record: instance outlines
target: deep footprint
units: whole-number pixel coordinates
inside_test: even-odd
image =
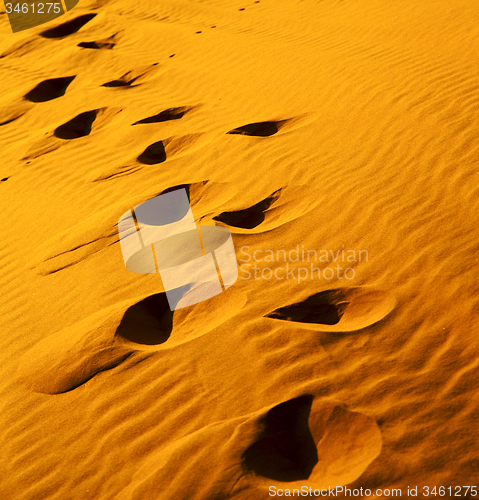
[[[138,80],[143,81],[147,78],[152,77],[160,68],[157,62],[144,67],[139,68],[129,71],[124,74],[119,78],[102,84],[103,87],[135,87],[140,84],[138,82],[136,86],[132,84]]]
[[[95,120],[99,110],[92,110],[80,114],[71,120],[60,126],[55,130],[54,135],[60,139],[69,140],[86,136],[90,134],[92,125]]]
[[[102,41],[103,42],[97,41],[93,41],[91,42],[80,42],[77,46],[82,48],[93,49],[112,49],[115,47],[115,43]]]
[[[336,291],[324,291],[311,296],[302,302],[290,305],[276,310],[268,314],[267,317],[281,320],[328,325],[335,325],[339,322],[347,306],[347,302],[338,302],[335,298]]]
[[[303,481],[320,488],[347,484],[359,478],[373,460],[379,456],[382,446],[382,436],[376,421],[371,417],[348,410],[336,404],[326,403],[307,394],[282,403],[272,408],[257,422],[258,430],[253,443],[246,449],[241,458],[243,470],[263,478],[267,481],[290,482]]]
[[[265,315],[269,318],[301,323],[304,328],[326,331],[341,331],[345,332],[358,330],[374,324],[388,316],[395,307],[397,301],[388,292],[365,287],[348,287],[324,291],[313,295],[300,302],[284,306]]]
[[[173,329],[173,313],[170,309],[167,298],[165,293],[160,293],[148,297],[130,307],[125,313],[121,322],[116,331],[116,335],[134,343],[145,345],[158,345],[167,341]]]
[[[137,159],[140,163],[151,165],[158,164],[163,162],[167,159],[164,145],[162,141],[157,142],[152,144],[146,148],[144,152],[139,155]]]
[[[179,107],[175,108],[170,108],[163,111],[155,115],[145,118],[134,123],[131,125],[143,124],[156,123],[179,119],[183,117],[186,113],[192,109],[187,107]]]
[[[123,75],[120,79],[107,82],[101,86],[105,87],[128,87],[132,86],[132,85],[138,77],[130,78],[129,79],[127,75]]]
[[[97,15],[93,13],[80,16],[62,24],[41,33],[40,34],[42,37],[51,39],[56,38],[61,38],[72,34],[76,32],[95,17]]]
[[[288,120],[284,120],[280,121],[270,121],[260,122],[249,124],[239,127],[227,132],[227,134],[235,134],[252,136],[263,137],[271,136],[277,133],[279,130]]]
[[[64,95],[67,88],[76,76],[68,76],[70,77],[57,78],[45,80],[41,82],[24,96],[25,99],[36,103],[49,101],[60,97]]]
[[[269,411],[265,417],[263,430],[258,440],[249,447],[243,455],[243,465],[246,470],[252,471],[261,476],[278,481],[296,481],[309,478],[314,467],[319,462],[315,443],[309,428],[308,423],[313,397],[306,395],[280,404]]]
[[[269,209],[272,204],[278,199],[281,190],[278,190],[260,202],[246,209],[237,211],[224,212],[212,218],[215,220],[224,223],[230,226],[246,229],[252,229],[260,225],[265,219],[265,211]]]

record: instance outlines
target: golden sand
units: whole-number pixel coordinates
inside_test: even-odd
[[[255,500],[270,498],[270,489],[346,487],[376,490],[419,486],[453,487],[479,484],[478,396],[479,234],[479,8],[473,0],[260,0],[142,0],[82,0],[69,14],[41,26],[12,35],[4,9],[0,15],[0,116],[2,228],[0,302],[0,500]],[[197,223],[221,225],[231,230],[240,268],[238,281],[228,290],[207,301],[170,313],[159,275],[131,273],[124,266],[116,225],[123,212],[175,186],[187,186]],[[313,275],[312,267],[349,268],[349,274]],[[303,252],[317,252],[318,260],[305,260]]]

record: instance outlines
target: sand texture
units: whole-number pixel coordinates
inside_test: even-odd
[[[401,488],[405,497],[407,486],[479,485],[479,229],[479,8],[474,0],[141,0],[82,0],[71,12],[42,26],[11,34],[4,7],[0,6],[0,146],[0,203],[3,227],[0,252],[0,500],[257,500],[269,498],[269,487]],[[232,232],[240,276],[233,286],[209,300],[171,312],[159,274],[135,274],[124,267],[117,225],[119,218],[131,208],[177,186],[186,188],[197,224],[225,226]],[[313,265],[349,268],[349,275],[299,278],[311,269],[301,252],[324,250],[330,261]]]

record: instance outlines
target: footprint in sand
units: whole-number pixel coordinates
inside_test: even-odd
[[[172,158],[179,155],[188,154],[197,149],[202,147],[208,143],[208,138],[200,134],[191,134],[183,136],[170,136],[163,140],[157,141],[147,146],[143,152],[135,159],[137,163],[129,164],[119,167],[112,172],[106,172],[99,177],[95,179],[95,182],[110,180],[137,172],[141,167],[138,163],[145,165],[156,165],[165,162],[168,158]]]
[[[169,108],[164,110],[159,113],[149,117],[145,118],[134,123],[131,125],[145,124],[158,123],[168,121],[181,119],[184,115],[195,108],[192,107],[188,107],[184,106],[184,107]]]
[[[289,120],[282,120],[280,121],[269,121],[259,122],[248,124],[231,130],[226,134],[235,134],[251,136],[262,137],[266,137],[271,136],[277,133]]]
[[[155,74],[160,70],[158,63],[154,63],[134,70],[129,71],[118,78],[107,82],[101,85],[103,87],[116,87],[131,88],[135,87],[151,78]],[[137,83],[134,85],[132,84]]]
[[[70,391],[82,385],[99,373],[117,367],[136,353],[169,349],[204,335],[229,320],[241,310],[246,302],[246,294],[231,288],[221,294],[197,305],[181,310],[171,312],[164,292],[114,305],[44,339],[33,347],[21,358],[18,370],[18,376],[27,387],[36,392],[50,394],[57,394]]]
[[[55,129],[54,134],[57,137],[61,139],[68,140],[84,137],[90,134],[93,122],[94,122],[100,110],[96,108],[96,110],[87,111],[82,113]]]
[[[363,414],[346,410],[341,406],[329,403],[325,403],[311,395],[302,395],[271,408],[263,416],[256,420],[257,429],[254,441],[245,451],[242,456],[243,470],[265,479],[270,486],[273,481],[281,482],[277,487],[284,488],[284,482],[294,483],[306,481],[318,488],[348,484],[360,477],[369,465],[380,453],[382,445],[381,433],[375,420]]]
[[[76,77],[76,75],[66,77],[44,80],[38,84],[24,96],[24,99],[36,103],[49,101],[60,97],[64,95],[67,88]]]
[[[109,126],[113,125],[120,114],[122,110],[119,108],[99,108],[81,113],[59,126],[51,133],[47,134],[36,142],[32,143],[22,160],[31,160],[56,150],[66,144],[64,141],[68,141],[88,136],[93,132],[97,132]]]
[[[129,484],[118,496],[118,500],[130,500],[134,498],[146,498],[154,486],[160,484],[165,485],[161,496],[166,500],[178,499],[177,483],[182,480],[182,498],[226,498],[224,492],[228,491],[227,498],[269,498],[271,485],[282,490],[305,487],[316,489],[347,485],[358,479],[371,463],[379,456],[382,446],[382,435],[374,418],[348,410],[337,404],[324,402],[310,394],[306,394],[243,416],[212,423],[177,440],[151,454],[144,462]]]
[[[220,222],[232,228],[231,232],[244,234],[259,233],[275,229],[307,214],[314,210],[321,202],[323,198],[322,194],[313,189],[305,189],[305,187],[300,185],[292,185],[280,188],[271,193],[260,201],[252,205],[245,204],[238,206],[241,200],[235,199],[227,205],[235,204],[239,208],[234,210],[231,209],[212,216],[213,220]]]
[[[158,141],[148,146],[137,158],[137,162],[138,161],[143,164],[150,165],[158,164],[166,161],[167,157],[165,147],[163,141]]]
[[[303,328],[314,330],[333,332],[348,332],[363,329],[380,321],[388,316],[396,306],[396,299],[388,292],[367,287],[346,287],[337,289],[320,292],[309,297],[302,301],[279,308],[265,315],[269,318],[300,323]]]
[[[276,200],[279,196],[281,190],[277,190],[269,196],[251,207],[241,210],[228,212],[224,212],[212,218],[215,220],[222,222],[230,226],[246,229],[252,229],[260,225],[265,219],[265,213]]]
[[[77,32],[81,28],[94,18],[96,15],[95,13],[91,13],[80,16],[73,19],[41,33],[40,32],[40,36],[51,39],[62,38]]]
[[[101,50],[99,49],[109,50],[113,49],[116,45],[115,40],[115,35],[101,40],[99,40],[88,42],[80,42],[77,46],[81,48],[90,49]]]

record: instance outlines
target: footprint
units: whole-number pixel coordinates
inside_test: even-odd
[[[0,181],[1,182],[5,182],[10,178],[8,177],[4,177],[6,178],[2,178]]]
[[[132,88],[137,86],[140,83],[147,80],[156,73],[159,69],[158,63],[154,63],[154,64],[134,70],[129,71],[121,76],[121,77],[102,84],[103,87],[127,87]],[[137,85],[133,85],[136,81]]]
[[[117,496],[117,500],[130,500],[134,498],[146,498],[156,485],[165,484],[161,497],[166,500],[178,499],[177,483],[182,483],[182,498],[235,499],[258,499],[271,497],[271,486],[283,490],[297,488],[304,486],[321,489],[349,484],[360,477],[374,459],[379,456],[382,445],[381,433],[374,419],[359,413],[346,410],[338,405],[324,403],[310,395],[304,395],[268,409],[212,423],[185,435],[151,454],[132,477],[130,482]]]
[[[211,331],[235,316],[244,306],[246,302],[246,295],[232,286],[225,291],[205,301],[172,312],[169,307],[165,292],[147,297],[128,308],[116,330],[115,336],[126,348],[145,351],[168,349],[200,337]],[[187,286],[182,287],[182,293],[187,293]]]
[[[228,226],[231,232],[239,234],[257,234],[276,229],[292,221],[300,218],[314,211],[321,203],[325,195],[310,186],[296,185],[290,185],[280,188],[270,194],[260,201],[255,203],[248,192],[239,193],[226,204],[221,205],[217,204],[217,208],[211,213],[206,214],[201,218],[220,222]],[[242,204],[240,199],[245,199]]]
[[[116,44],[112,42],[108,42],[107,40],[100,41],[84,42],[80,42],[77,46],[82,48],[93,49],[112,49],[114,48]]]
[[[281,190],[277,190],[265,199],[246,209],[228,212],[224,212],[212,218],[215,220],[222,222],[230,226],[246,229],[252,229],[260,225],[265,219],[265,213],[278,198],[280,194]]]
[[[64,77],[45,80],[41,82],[31,90],[23,98],[36,103],[49,101],[60,97],[64,95],[67,88],[76,77],[76,75],[74,76]]]
[[[279,482],[278,487],[283,488],[283,482],[308,482],[318,488],[348,484],[360,477],[372,461],[379,456],[382,446],[382,436],[375,420],[363,414],[347,410],[338,405],[324,403],[310,395],[304,395],[280,404],[272,408],[257,421],[258,428],[254,442],[246,450],[242,456],[243,470],[265,479],[270,485],[272,480]]]
[[[97,109],[81,113],[69,121],[55,129],[54,134],[57,138],[68,140],[84,137],[90,134],[92,127],[92,125],[96,118],[98,113],[101,110]]]
[[[57,38],[61,38],[72,34],[76,32],[95,17],[97,14],[92,13],[80,16],[73,19],[41,33],[40,32],[40,36],[51,39]]]
[[[93,49],[105,49],[109,50],[114,48],[116,45],[116,40],[118,33],[104,39],[88,42],[80,42],[77,46],[82,48]]]
[[[205,134],[198,133],[196,134],[190,134],[183,136],[171,136],[165,139],[149,145],[145,149],[139,156],[133,159],[127,164],[118,166],[111,170],[103,172],[101,175],[98,175],[91,181],[96,182],[110,181],[133,174],[143,169],[143,165],[156,165],[162,163],[170,158],[176,158],[193,152],[207,145],[211,139]]]
[[[137,78],[138,77],[134,77],[130,78],[128,73],[121,77],[117,80],[112,80],[101,85],[104,87],[131,87]]]
[[[200,141],[202,134],[190,134],[186,136],[176,136],[170,137],[162,141],[158,141],[148,146],[136,159],[139,162],[146,165],[154,165],[164,162],[167,158],[172,157],[191,150],[195,147],[199,147],[204,144],[204,141]],[[104,175],[102,178],[96,180],[104,180]],[[131,166],[123,167],[124,168],[131,168]],[[109,179],[114,176],[109,175]],[[117,172],[120,174],[123,172]]]
[[[131,78],[130,79],[128,74],[124,74],[120,79],[110,81],[103,84],[101,85],[104,87],[131,87],[137,78],[135,77]]]
[[[245,125],[227,132],[227,134],[236,134],[252,136],[263,137],[271,136],[277,133],[283,125],[290,120],[283,120],[281,121],[272,121],[258,122]]]
[[[93,49],[111,49],[116,45],[113,43],[94,41],[92,42],[80,42],[77,46],[82,48]]]
[[[39,133],[40,139],[29,143],[29,148],[22,159],[30,161],[39,157],[57,150],[67,144],[67,141],[88,136],[92,133],[98,133],[103,129],[114,125],[117,120],[121,118],[121,108],[99,108],[101,109],[92,110],[81,113],[67,122],[57,127],[54,131],[44,135]]]
[[[165,149],[164,145],[162,141],[158,141],[148,146],[138,157],[137,160],[141,163],[148,165],[152,165],[157,164],[164,162],[167,158]]]
[[[91,110],[81,113],[55,129],[52,136],[44,138],[39,143],[40,147],[44,146],[45,141],[49,142],[56,137],[63,140],[71,140],[87,136],[91,134],[93,127],[96,133],[103,128],[112,125],[119,116],[121,112],[121,108],[98,108],[100,109]],[[38,146],[34,146],[30,149],[35,150]],[[61,145],[61,141],[55,141]]]
[[[182,118],[185,114],[193,109],[192,107],[178,107],[176,108],[170,108],[163,111],[155,115],[145,118],[134,123],[132,125],[142,124],[157,123],[166,121],[175,120]]]
[[[312,396],[307,395],[282,403],[268,411],[263,420],[261,433],[257,440],[244,452],[243,461],[244,468],[248,471],[253,471],[258,475],[278,481],[297,481],[309,478],[318,461],[318,455],[315,442],[308,424],[309,417],[313,400]]]
[[[70,391],[81,386],[98,374],[116,367],[140,351],[154,351],[171,348],[202,336],[232,318],[246,304],[246,294],[230,288],[221,294],[200,304],[173,313],[169,310],[165,292],[137,299],[130,299],[102,310],[85,319],[42,340],[21,357],[17,373],[18,377],[27,387],[36,392],[48,394],[58,394]]]
[[[348,332],[363,329],[380,321],[388,316],[396,306],[396,299],[389,292],[366,287],[346,287],[338,289],[324,291],[313,295],[298,303],[279,308],[265,315],[269,318],[301,323],[301,326],[307,329],[332,332]]]
[[[125,313],[116,331],[117,336],[136,344],[147,345],[158,345],[167,341],[171,334],[173,327],[173,313],[170,309],[167,298],[165,293],[159,293],[148,297],[130,307]]]

